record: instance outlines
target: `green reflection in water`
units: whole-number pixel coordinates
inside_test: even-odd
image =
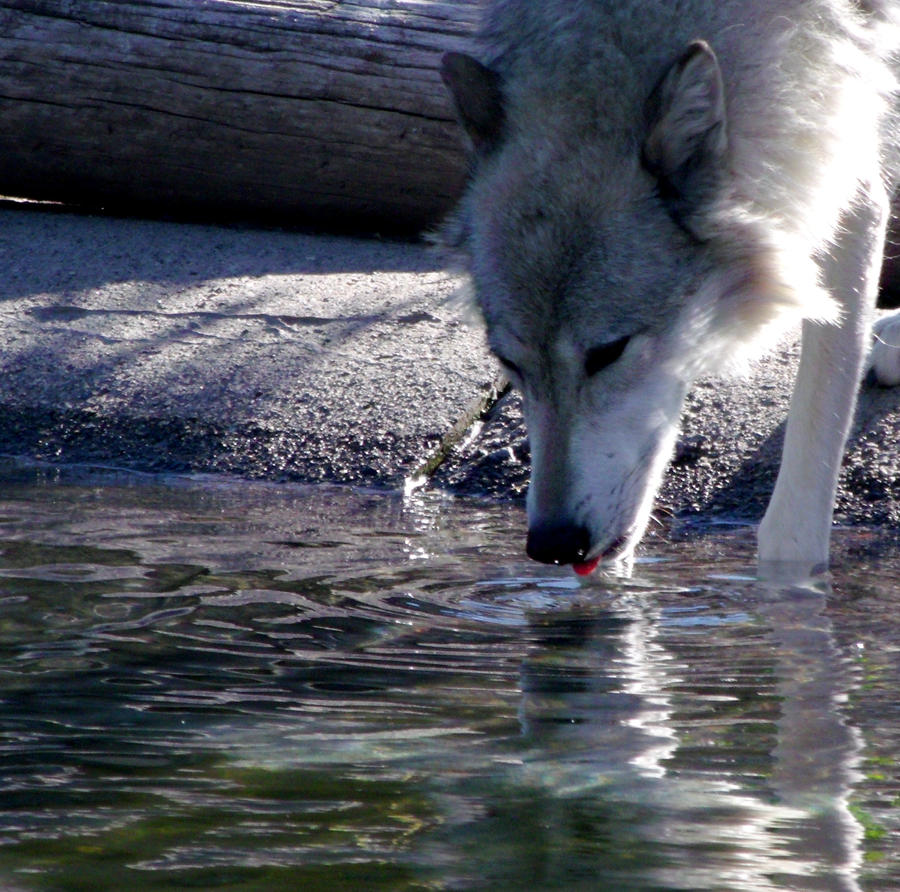
[[[566,574],[522,562],[519,509],[338,490],[233,486],[215,482],[41,481],[22,471],[7,480],[0,503],[0,887],[14,889],[579,889],[642,890],[889,889],[897,887],[900,717],[897,712],[896,555],[835,577],[834,592],[772,593],[752,583],[749,539],[705,536],[658,556],[632,580],[598,579],[581,588]]]

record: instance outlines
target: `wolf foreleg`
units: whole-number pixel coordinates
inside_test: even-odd
[[[788,416],[782,460],[773,495],[757,534],[760,564],[793,564],[804,573],[818,572],[827,568],[833,508],[842,456],[856,406],[856,396],[869,346],[870,329],[877,289],[888,211],[888,197],[870,193],[842,217],[840,230],[832,250],[822,261],[823,283],[842,306],[842,318],[837,324],[823,325],[804,321],[800,364]]]

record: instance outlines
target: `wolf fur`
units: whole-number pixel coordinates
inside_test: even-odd
[[[810,569],[826,566],[837,476],[867,352],[892,185],[899,2],[830,0],[496,0],[488,4],[481,33],[482,60],[455,53],[446,55],[441,72],[472,145],[473,167],[468,189],[442,237],[463,252],[492,348],[521,392],[533,459],[528,504],[528,552],[537,559],[590,571],[598,561],[627,559],[645,530],[660,481],[673,449],[685,394],[697,376],[735,366],[756,355],[793,323],[802,320],[802,354],[777,484],[757,537],[761,561],[799,563]]]

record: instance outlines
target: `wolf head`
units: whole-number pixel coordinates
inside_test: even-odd
[[[794,276],[783,241],[771,243],[771,222],[758,219],[741,200],[731,175],[726,91],[716,55],[708,44],[695,40],[663,65],[645,95],[595,84],[558,87],[551,72],[501,73],[463,54],[447,54],[441,71],[473,148],[473,176],[446,238],[464,249],[491,347],[522,394],[533,460],[528,500],[528,554],[542,562],[571,564],[587,573],[601,560],[629,557],[646,528],[655,494],[673,448],[684,398],[695,376],[725,364],[796,302]],[[817,278],[803,270],[804,287]]]

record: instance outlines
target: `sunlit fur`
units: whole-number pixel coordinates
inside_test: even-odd
[[[661,475],[673,446],[684,396],[696,376],[739,364],[764,349],[800,318],[837,331],[835,345],[810,346],[809,363],[841,360],[858,379],[877,275],[888,195],[894,177],[894,51],[898,48],[896,4],[827,0],[562,0],[497,0],[489,5],[482,32],[480,61],[501,78],[503,126],[499,142],[478,152],[472,180],[444,238],[464,251],[492,348],[511,365],[524,397],[534,461],[529,510],[531,526],[574,524],[590,528],[593,556],[624,537],[628,554],[643,533]],[[702,79],[716,62],[725,94],[722,162],[694,176],[678,215],[660,191],[659,174],[647,162],[653,97],[667,77],[687,95],[708,85]],[[828,534],[794,535],[785,527],[798,521],[782,506],[764,525],[760,551],[773,560],[822,561]],[[634,335],[620,361],[588,381],[581,360],[587,350],[625,335]],[[840,402],[832,430],[802,430],[843,446],[854,400],[843,384],[828,398]],[[694,83],[678,86],[679,63],[698,39]],[[690,129],[692,117],[684,114],[680,124],[667,124],[660,137],[678,146],[679,126]],[[809,498],[809,511],[822,513],[819,498]],[[810,388],[798,385],[798,399],[808,399]],[[785,455],[785,468],[802,461]]]

